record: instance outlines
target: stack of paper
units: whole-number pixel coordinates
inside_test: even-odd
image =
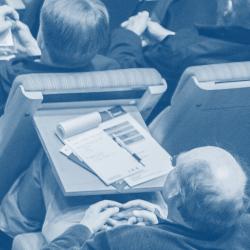
[[[124,181],[131,187],[167,174],[172,168],[169,154],[154,140],[147,130],[146,130],[129,114],[123,111],[113,118],[112,112],[108,111],[111,115],[109,120],[103,121],[101,114],[97,112],[93,113],[60,123],[57,129],[57,134],[63,141],[69,151],[87,168],[96,175],[108,185],[113,184],[119,181]],[[65,153],[65,147],[63,153]]]

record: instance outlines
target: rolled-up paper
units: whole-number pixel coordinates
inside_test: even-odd
[[[62,139],[66,139],[73,136],[84,132],[97,127],[101,124],[102,120],[101,116],[99,112],[95,112],[88,114],[84,115],[59,123],[57,127],[57,132],[58,136]]]

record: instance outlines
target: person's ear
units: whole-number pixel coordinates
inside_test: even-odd
[[[163,194],[164,198],[166,201],[178,195],[179,195],[180,191],[180,187],[179,183],[176,169],[173,169],[169,174],[166,179],[163,191]]]
[[[247,212],[248,214],[250,211],[250,200],[248,196],[244,196],[246,197],[243,197],[243,208],[241,212],[243,213]]]

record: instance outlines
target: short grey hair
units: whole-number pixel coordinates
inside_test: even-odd
[[[241,215],[245,210],[245,201],[246,197],[245,193],[245,189],[247,178],[240,166],[232,156],[224,150],[214,147],[209,148],[216,153],[211,157],[216,157],[211,161],[202,156],[198,156],[188,161],[188,153],[184,153],[182,162],[176,169],[177,178],[179,185],[181,200],[181,204],[179,208],[180,213],[186,223],[190,225],[195,230],[200,232],[219,233],[224,231],[234,225]],[[229,159],[225,159],[223,164],[223,156],[229,157]],[[199,152],[195,152],[195,154],[199,154]]]

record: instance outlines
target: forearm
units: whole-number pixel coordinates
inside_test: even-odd
[[[128,30],[121,28],[114,31],[111,36],[111,40],[109,49],[108,56],[114,59],[119,63],[121,68],[143,67],[144,65],[142,46],[140,37],[138,36],[134,33]]]
[[[73,226],[67,230],[60,236],[54,240],[50,243],[49,243],[44,247],[40,250],[56,250],[79,249],[83,246],[86,241],[90,238],[91,234],[90,230],[88,228],[80,224],[78,225]]]

